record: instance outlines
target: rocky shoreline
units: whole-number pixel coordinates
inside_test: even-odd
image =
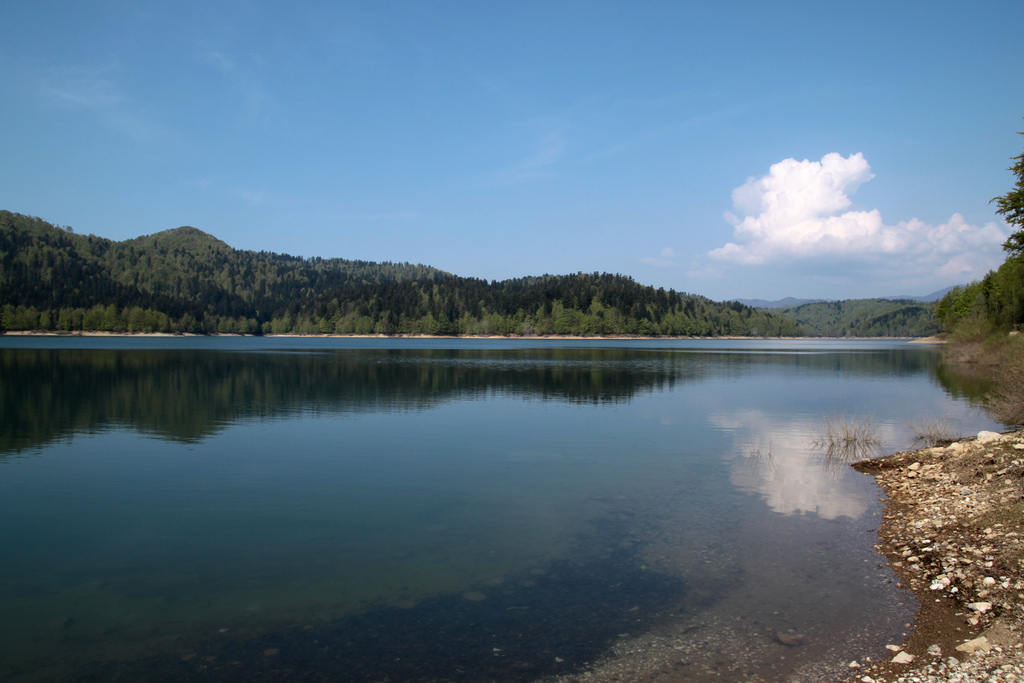
[[[892,655],[882,662],[849,662],[850,680],[862,683],[910,683],[932,681],[1024,681],[1024,468],[1024,430],[1004,435],[988,432],[944,445],[862,461],[853,466],[862,472],[874,475],[888,498],[877,549],[884,554],[904,585],[914,591],[922,605],[912,632],[905,643],[888,645]]]

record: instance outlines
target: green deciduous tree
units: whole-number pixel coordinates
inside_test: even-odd
[[[1018,228],[1002,246],[1013,257],[1024,255],[1024,152],[1022,154],[1012,158],[1016,163],[1008,169],[1017,177],[1015,187],[1003,195],[990,200],[998,205],[997,213],[1003,216],[1010,225]],[[1024,135],[1024,131],[1018,134]]]

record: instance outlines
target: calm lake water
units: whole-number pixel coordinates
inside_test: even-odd
[[[878,427],[884,454],[913,445],[908,419],[943,417],[964,435],[998,427],[965,398],[972,392],[943,371],[934,348],[897,342],[772,341],[568,341],[173,338],[7,338],[0,340],[0,678],[9,681],[527,681],[578,674],[590,667],[660,667],[678,681],[815,679],[850,659],[885,655],[884,644],[900,640],[917,608],[873,549],[881,496],[872,481],[814,444],[828,415],[870,420]],[[779,633],[798,639],[798,647],[779,643]]]

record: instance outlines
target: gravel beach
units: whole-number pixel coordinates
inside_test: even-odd
[[[922,606],[907,642],[890,645],[891,656],[884,662],[849,662],[850,681],[871,682],[980,681],[1024,681],[1024,645],[1021,641],[1024,610],[1024,431],[1006,434],[983,432],[974,438],[856,463],[857,470],[875,475],[888,499],[878,547],[906,586],[914,591]]]

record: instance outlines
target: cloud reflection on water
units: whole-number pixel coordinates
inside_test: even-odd
[[[808,417],[786,420],[759,410],[750,409],[736,412],[714,414],[709,418],[713,426],[735,433],[732,449],[726,457],[732,460],[730,482],[740,490],[760,495],[772,511],[787,515],[813,514],[825,519],[860,518],[867,510],[868,504],[856,474],[846,466],[854,460],[875,454],[858,451],[837,452],[814,448],[815,435],[821,427]],[[890,426],[879,425],[881,440],[887,443],[892,435]]]

